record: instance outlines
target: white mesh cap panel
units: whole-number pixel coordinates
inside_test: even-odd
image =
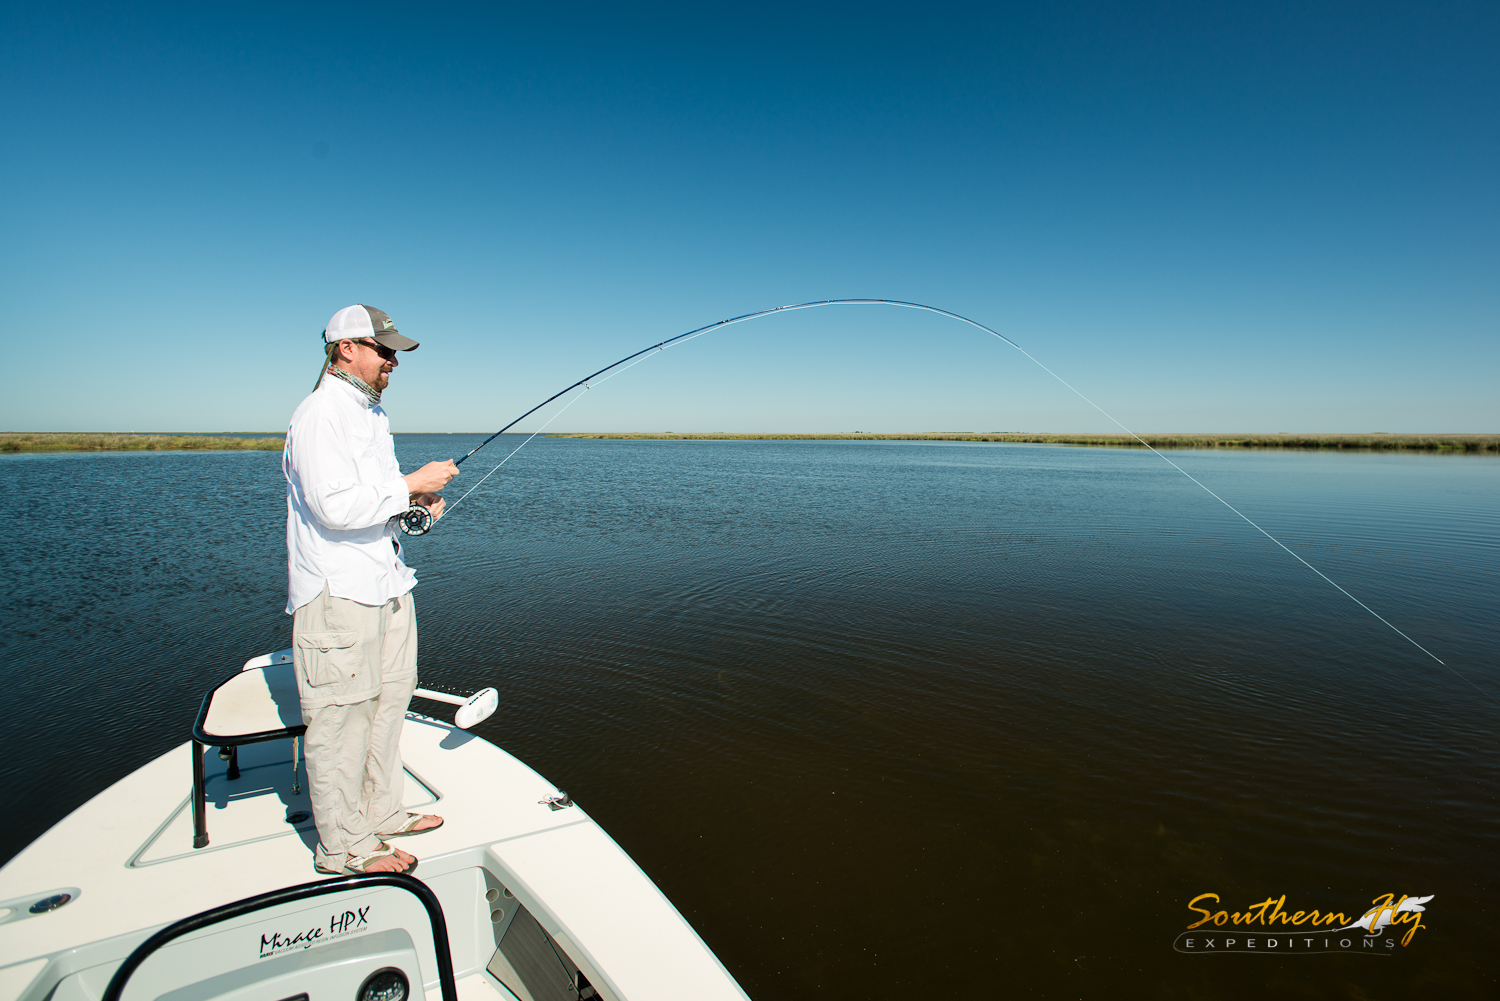
[[[329,322],[325,332],[325,340],[330,343],[346,338],[356,339],[370,336],[374,332],[369,313],[364,305],[356,304],[344,308],[335,313]]]

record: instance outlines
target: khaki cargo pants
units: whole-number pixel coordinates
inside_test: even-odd
[[[379,847],[381,831],[395,831],[406,818],[402,809],[404,776],[399,747],[403,720],[416,682],[417,634],[414,604],[410,593],[374,607],[329,595],[327,585],[319,596],[293,614],[294,661],[301,700],[309,794],[320,843],[315,852],[316,862],[327,869],[340,870],[350,855],[365,855]]]

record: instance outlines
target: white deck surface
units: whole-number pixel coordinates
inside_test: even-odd
[[[482,867],[501,880],[582,965],[608,1000],[742,999],[746,996],[679,914],[626,854],[578,807],[554,811],[538,802],[559,791],[527,766],[481,738],[426,717],[409,716],[402,739],[409,806],[446,817],[442,829],[397,842],[422,860],[414,875],[433,884],[443,901],[461,984],[461,1001],[512,1001],[507,991],[481,972],[492,947],[481,884],[457,874]],[[39,898],[62,888],[78,888],[77,899],[51,913],[0,923],[0,1001],[11,1001],[81,963],[67,951],[118,936],[128,936],[108,959],[115,965],[149,931],[193,913],[270,890],[325,878],[313,870],[311,848],[316,836],[310,822],[293,827],[285,819],[290,812],[307,811],[305,771],[301,796],[292,796],[291,741],[280,740],[240,748],[241,778],[230,783],[216,754],[208,753],[208,848],[192,849],[191,745],[185,743],[136,771],[86,803],[0,869],[0,900]],[[44,974],[34,957],[54,957]]]

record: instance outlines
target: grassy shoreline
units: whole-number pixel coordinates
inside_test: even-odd
[[[1415,434],[1144,434],[1140,437],[1154,449],[1202,449],[1206,448],[1438,452],[1500,456],[1500,434]],[[1007,432],[946,432],[891,434],[867,433],[739,433],[561,432],[546,435],[550,438],[636,440],[927,440],[1141,448],[1141,442],[1125,434],[1054,434]],[[283,447],[283,436],[243,437],[191,435],[100,433],[0,433],[0,454],[45,452],[279,450]]]
[[[1144,434],[1139,437],[1155,449],[1197,449],[1212,448],[1385,451],[1416,451],[1500,455],[1500,434],[1373,434]],[[789,433],[615,433],[554,433],[547,437],[568,438],[647,440],[919,440],[1075,445],[1142,448],[1141,441],[1126,434],[1056,434],[983,432],[886,434],[864,433],[797,434]]]
[[[226,437],[194,435],[94,433],[0,433],[0,453],[127,451],[210,451],[235,450],[280,451],[283,446],[283,437]]]

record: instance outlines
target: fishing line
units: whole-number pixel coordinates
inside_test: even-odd
[[[540,427],[518,445],[466,492],[445,509],[445,514],[453,509],[468,496],[535,437],[543,431],[559,416],[584,396],[580,394],[561,408]]]
[[[445,515],[465,499],[487,479],[535,437],[543,431],[559,416],[575,403],[585,397],[582,393],[571,400],[561,408],[540,427],[524,440],[492,469],[451,505],[448,505],[445,511]],[[646,355],[639,358],[631,364],[623,367],[600,380],[600,384],[628,370],[653,355]],[[463,457],[466,459],[486,443],[482,443]],[[593,384],[586,382],[584,385],[585,393],[589,390],[593,388]],[[455,464],[461,463],[464,459],[460,459]]]
[[[1233,505],[1150,444],[1013,340],[988,326],[956,313],[929,305],[897,300],[860,298],[823,300],[779,306],[721,320],[686,332],[639,350],[573,383],[524,413],[484,440],[455,462],[459,465],[520,421],[580,386],[590,390],[595,379],[609,373],[601,382],[613,377],[671,346],[682,343],[722,327],[781,312],[835,305],[884,305],[927,311],[958,320],[996,337],[1015,349],[1163,461],[1203,490],[1280,548],[1413,646],[1493,701],[1500,702],[1314,566]],[[401,529],[409,534],[423,534],[431,527],[432,519],[425,509],[414,506],[400,521]],[[576,401],[583,397],[579,394],[518,446],[448,509],[460,502]],[[408,519],[414,519],[416,523],[408,527]]]

